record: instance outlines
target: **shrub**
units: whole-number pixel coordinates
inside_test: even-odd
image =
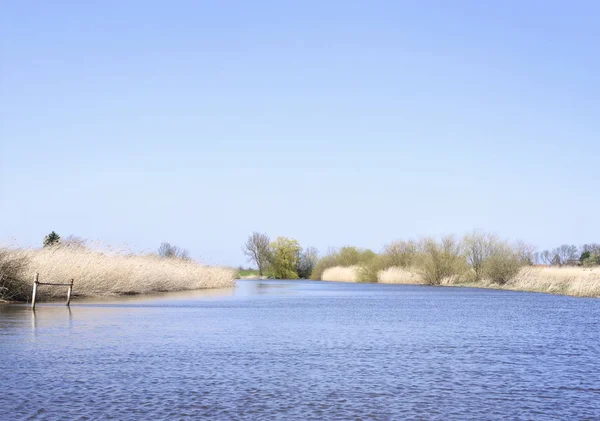
[[[382,256],[376,256],[370,260],[360,265],[357,271],[357,282],[374,283],[378,282],[378,275],[380,271],[386,269],[385,260]]]
[[[411,240],[407,241],[395,241],[385,246],[382,255],[386,267],[397,267],[406,268],[412,266],[417,259],[419,251],[418,244],[414,241]]]
[[[184,260],[190,260],[188,249],[184,249],[166,242],[162,242],[158,250],[158,256],[165,258],[176,258]]]
[[[377,254],[368,249],[362,249],[351,246],[345,246],[338,250],[332,250],[325,256],[318,261],[313,270],[310,278],[316,280],[321,280],[323,273],[326,269],[338,266],[342,267],[359,266],[366,264],[378,256]]]
[[[600,265],[600,255],[596,255],[589,253],[589,255],[584,258],[582,262],[584,266],[589,267],[593,266]]]
[[[483,267],[483,277],[495,283],[502,285],[513,279],[517,275],[523,264],[520,254],[507,245],[499,245],[494,248],[492,253],[485,261]]]
[[[445,236],[439,243],[432,239],[426,239],[421,242],[421,254],[418,266],[418,271],[425,282],[431,285],[439,285],[446,279],[464,276],[467,266],[461,245],[453,236]]]

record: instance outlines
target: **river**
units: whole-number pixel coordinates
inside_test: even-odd
[[[110,420],[206,419],[215,420],[386,420],[409,419],[443,420],[520,419],[600,419],[600,300],[497,290],[396,285],[331,283],[306,281],[247,281],[238,281],[237,288],[98,300],[74,300],[70,309],[59,303],[40,303],[34,313],[26,305],[0,305],[0,419],[5,420]]]

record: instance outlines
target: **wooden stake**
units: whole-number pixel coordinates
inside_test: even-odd
[[[67,296],[67,300],[66,304],[69,308],[70,307],[70,303],[72,290],[74,281],[75,280],[71,279],[70,285],[68,289]]]
[[[39,281],[39,273],[36,273],[34,280],[32,296],[32,300],[31,309],[34,310],[35,310],[36,298],[37,288]]]

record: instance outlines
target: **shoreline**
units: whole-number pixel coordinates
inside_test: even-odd
[[[503,284],[494,283],[487,280],[482,280],[478,282],[470,281],[460,281],[460,279],[445,279],[438,285],[430,285],[423,281],[417,271],[393,267],[378,272],[378,281],[371,283],[378,284],[397,284],[458,287],[466,287],[540,293],[568,296],[594,298],[600,298],[600,268],[562,267],[523,267],[514,278]],[[357,283],[357,273],[358,267],[334,267],[326,270],[323,274],[322,281]]]

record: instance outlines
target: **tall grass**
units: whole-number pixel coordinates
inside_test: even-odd
[[[392,266],[378,272],[378,283],[401,284],[421,284],[425,283],[423,279],[414,269]]]
[[[600,297],[600,267],[591,268],[573,267],[523,267],[514,278],[507,282],[505,286],[509,289],[525,291],[536,291],[586,297]]]
[[[35,273],[39,272],[41,282],[65,282],[74,278],[74,296],[91,296],[132,294],[227,287],[234,285],[236,272],[234,269],[201,265],[190,260],[174,258],[163,258],[156,255],[140,255],[95,251],[84,248],[74,248],[57,246],[40,249],[2,249],[0,255],[9,260],[24,262],[16,275],[21,284],[26,286],[25,293],[12,299],[26,299],[30,294],[32,281]],[[41,286],[39,290],[42,297],[48,298],[59,294],[64,296],[64,290],[56,287]]]
[[[357,282],[357,272],[359,268],[358,266],[350,266],[348,267],[336,266],[329,268],[325,269],[322,274],[321,279],[325,281],[350,282]]]
[[[473,286],[508,289],[513,290],[551,293],[585,297],[600,297],[600,268],[570,267],[542,267],[526,266],[520,268],[510,280],[503,284],[484,278],[477,282],[473,282],[455,277],[447,277],[440,281],[440,285],[457,286]],[[423,284],[427,283],[416,270],[398,267],[390,267],[378,272],[378,282],[392,284]],[[359,282],[358,272],[360,267],[355,266],[351,267],[335,267],[327,269],[323,275],[323,280],[327,281],[350,282]]]

